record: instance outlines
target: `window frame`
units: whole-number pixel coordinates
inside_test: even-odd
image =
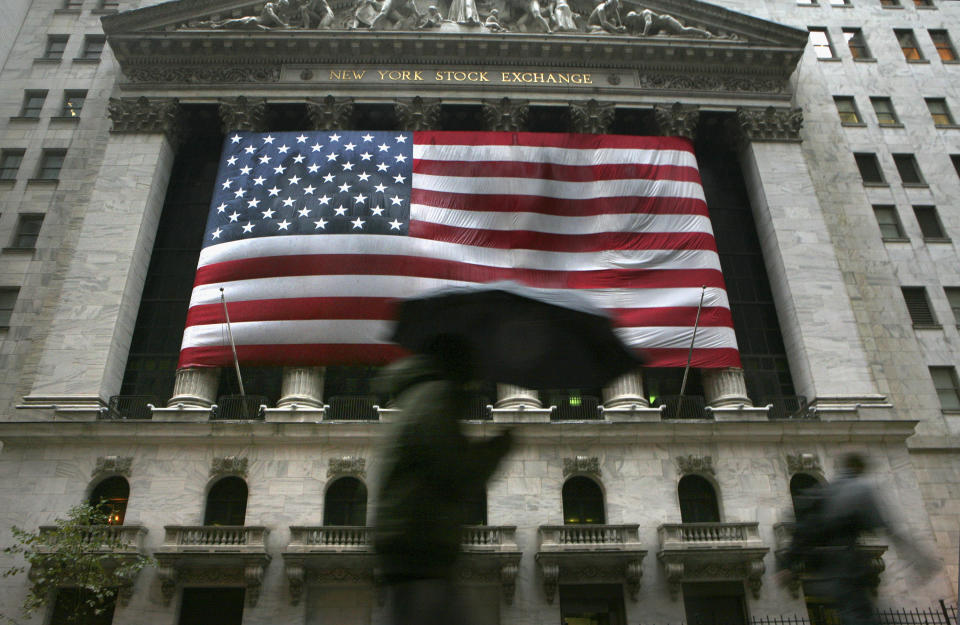
[[[866,126],[864,122],[857,106],[856,101],[854,96],[833,96],[834,102],[837,109],[838,115],[843,126]],[[849,105],[849,110],[844,110],[843,106]],[[851,118],[845,120],[845,116]]]
[[[892,156],[897,171],[903,187],[927,187],[928,185],[914,153],[893,153]],[[912,179],[907,181],[906,176]]]
[[[947,103],[946,98],[924,98],[935,127],[940,128],[948,128],[957,127],[951,111]],[[941,111],[935,111],[934,108],[941,108]]]
[[[884,96],[871,96],[870,99],[878,125],[882,127],[903,127],[891,98]],[[878,104],[885,106],[889,106],[889,110],[882,111],[878,109]],[[893,121],[885,121],[881,117],[881,113],[888,117]]]
[[[956,287],[944,286],[943,289],[945,296],[953,314],[954,322],[957,327],[960,328],[960,286]]]
[[[928,366],[929,373],[942,410],[944,412],[955,413],[960,412],[960,383],[957,376],[956,368],[952,366]],[[943,399],[944,393],[952,393],[956,402],[954,406],[945,406]],[[941,378],[948,376],[950,384],[942,383],[948,381]]]
[[[58,181],[66,158],[67,150],[62,148],[47,148],[42,150],[34,180],[47,181]],[[59,164],[54,168],[48,163],[48,159],[58,158],[57,157],[61,158]],[[45,174],[49,171],[55,171],[55,175],[51,176]]]
[[[810,37],[810,41],[816,57],[818,61],[837,61],[839,58],[833,45],[832,40],[826,27],[809,27],[808,32]],[[824,42],[818,43],[815,40],[815,33],[823,34]],[[829,56],[823,56],[818,52],[825,49],[829,51]]]
[[[63,60],[67,45],[69,41],[69,35],[63,34],[49,34],[46,39],[43,55],[38,59],[44,61],[59,61]],[[62,48],[57,49],[61,44]]]
[[[46,102],[48,90],[27,89],[24,93],[19,114],[16,118],[20,119],[39,120]]]
[[[859,62],[867,62],[876,61],[871,52],[861,28],[849,27],[842,30],[847,47],[854,61]]]
[[[73,119],[79,119],[86,101],[88,90],[64,90],[59,117]],[[71,106],[72,101],[79,101],[79,106]]]
[[[943,29],[928,29],[928,33],[941,61],[942,62],[951,64],[956,63],[960,63],[960,59],[947,30]]]
[[[11,327],[11,321],[19,296],[20,287],[11,286],[0,286],[0,329],[7,329]]]
[[[884,175],[883,170],[876,153],[870,152],[855,152],[854,156],[862,181],[865,186],[888,186],[888,183]],[[875,168],[877,176],[876,179],[870,179],[864,174],[866,173],[863,166],[867,164],[865,159],[870,159],[869,165]]]
[[[958,177],[960,177],[960,154],[950,154],[950,158]]]
[[[880,0],[880,4],[881,8],[888,9],[902,9],[903,7],[900,0]]]
[[[0,182],[11,182],[16,180],[23,163],[25,153],[25,149],[17,148],[8,148],[0,150]],[[8,165],[8,159],[16,158],[15,166]]]
[[[939,329],[942,327],[938,321],[928,296],[926,287],[922,286],[905,286],[901,285],[901,291],[903,299],[914,328],[917,329]]]
[[[907,241],[909,240],[905,233],[904,229],[897,210],[896,206],[891,204],[884,204],[882,205],[874,205],[872,206],[876,220],[880,229],[882,241]],[[884,230],[895,229],[895,236],[889,236]],[[881,220],[881,214],[889,215],[893,220]]]
[[[16,250],[34,250],[41,231],[45,215],[42,213],[19,213],[11,244],[7,249]],[[24,228],[35,228],[36,232],[26,232]],[[30,243],[25,246],[24,242]]]
[[[80,54],[74,61],[85,62],[100,62],[103,53],[106,47],[106,38],[102,35],[85,35]],[[97,52],[94,54],[93,50]]]
[[[894,29],[894,33],[903,54],[905,60],[909,63],[924,63],[929,62],[924,56],[920,48],[918,40],[913,29]]]
[[[925,242],[951,242],[945,230],[941,219],[935,205],[913,205],[912,207],[916,221]],[[932,226],[936,229],[937,233],[927,231],[931,229],[927,226]]]
[[[915,8],[922,9],[935,9],[936,7],[932,0],[913,0]]]

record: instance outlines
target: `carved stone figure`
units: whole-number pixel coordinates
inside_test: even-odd
[[[543,16],[539,0],[507,0],[507,5],[510,7],[513,14],[520,13],[520,17],[514,20],[514,25],[526,28],[526,22],[531,21],[537,25],[544,31],[548,33],[552,32],[550,25]]]
[[[353,18],[350,23],[350,28],[356,29],[359,28],[369,28],[380,13],[382,4],[376,0],[357,0],[354,9]]]
[[[551,11],[554,27],[554,31],[561,32],[567,32],[578,31],[579,29],[574,17],[574,13],[566,0],[556,0]]]
[[[309,29],[313,27],[321,29],[328,29],[332,27],[335,19],[335,15],[326,0],[294,0],[302,28]]]
[[[604,0],[602,3],[595,7],[588,19],[588,29],[592,32],[600,32],[605,31],[611,33],[622,33],[627,30],[622,23],[619,13],[619,0]]]
[[[370,30],[383,29],[387,27],[385,22],[389,22],[395,25],[401,22],[408,21],[412,14],[415,19],[415,23],[419,23],[423,19],[423,15],[418,8],[414,0],[384,0],[381,10],[373,19],[370,25]]]
[[[509,32],[509,30],[500,24],[499,17],[499,11],[495,8],[493,8],[484,23],[485,27],[492,32]]]
[[[444,20],[438,9],[435,5],[430,5],[427,10],[427,14],[423,22],[417,27],[421,29],[430,28],[436,28],[440,26]]]
[[[634,11],[629,11],[624,20],[628,30],[633,34],[643,36],[649,36],[660,34],[694,36],[708,38],[712,38],[713,34],[703,29],[690,26],[685,26],[675,17],[665,14],[658,14],[649,9],[644,9],[638,13]]]
[[[482,24],[480,19],[475,0],[452,0],[447,15],[448,20],[464,25],[474,25],[478,26]]]
[[[289,23],[283,20],[280,16],[281,11],[280,2],[266,2],[260,14],[256,16],[247,16],[199,24],[199,25],[217,29],[260,30],[269,30],[273,28],[285,28],[289,27]]]

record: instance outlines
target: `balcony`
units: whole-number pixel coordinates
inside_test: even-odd
[[[626,584],[632,599],[637,601],[642,574],[642,561],[647,552],[640,547],[638,525],[571,524],[539,527],[540,546],[536,558],[543,574],[545,595],[548,603],[553,603],[559,583],[577,583],[603,581]]]
[[[283,554],[285,570],[288,579],[292,605],[298,604],[302,596],[305,579],[320,583],[374,583],[375,553],[372,545],[374,528],[364,526],[290,526],[291,540]],[[464,582],[492,582],[502,584],[505,597],[508,603],[512,600],[516,576],[521,555],[515,540],[515,526],[466,526],[463,535],[463,553],[460,571]]]
[[[121,565],[125,559],[132,559],[137,556],[146,555],[143,544],[147,529],[139,525],[94,525],[81,528],[81,538],[84,552],[109,557],[101,558],[101,563],[107,570]],[[132,595],[135,578],[118,580],[118,599],[121,605],[127,605]],[[58,531],[58,526],[39,526],[41,539],[45,536],[49,538]],[[53,551],[42,544],[37,544],[37,550],[41,553],[48,553]],[[31,569],[28,575],[32,578],[41,572]]]
[[[866,533],[861,536],[860,543],[860,548],[869,558],[870,571],[867,581],[875,595],[880,582],[880,577],[885,569],[885,564],[883,557],[889,546],[877,535],[873,533]],[[778,523],[773,526],[775,543],[775,552],[779,560],[786,553],[792,540],[794,528],[794,523]],[[793,597],[798,599],[802,582],[808,577],[801,568],[798,576],[791,577],[789,588]],[[834,548],[823,547],[826,552]]]
[[[705,523],[663,524],[658,529],[660,548],[658,558],[664,567],[673,599],[677,597],[682,583],[694,581],[721,581],[742,580],[747,582],[753,593],[754,597],[758,597],[765,569],[763,559],[768,550],[759,535],[757,522],[745,523]]]
[[[172,597],[178,583],[234,583],[245,586],[249,605],[256,605],[264,570],[271,558],[266,551],[266,538],[269,532],[268,528],[257,526],[165,526],[165,536],[163,544],[153,553],[158,562],[162,593],[168,603]]]

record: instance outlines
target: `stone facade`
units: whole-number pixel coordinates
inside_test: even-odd
[[[797,471],[830,481],[836,474],[834,459],[847,450],[867,451],[896,522],[944,560],[944,570],[920,585],[902,553],[887,550],[877,595],[883,605],[924,607],[957,599],[960,498],[960,413],[942,410],[928,366],[960,367],[960,333],[944,287],[960,287],[960,258],[950,241],[923,239],[911,206],[935,205],[947,237],[960,236],[960,213],[951,209],[960,195],[960,129],[934,126],[922,98],[942,98],[960,115],[959,66],[940,59],[927,31],[943,30],[960,40],[960,3],[937,0],[929,7],[882,8],[877,0],[853,0],[851,5],[752,0],[649,2],[718,37],[627,36],[609,33],[470,32],[445,24],[435,29],[212,32],[202,22],[249,15],[253,3],[185,0],[179,3],[121,2],[117,16],[94,0],[14,2],[0,36],[0,150],[24,150],[18,172],[0,181],[0,240],[12,241],[21,214],[44,215],[35,248],[0,250],[0,287],[18,289],[8,326],[0,332],[0,545],[9,541],[11,524],[30,529],[51,523],[107,476],[125,475],[131,492],[124,524],[143,525],[145,551],[163,550],[166,526],[200,526],[207,489],[221,476],[243,476],[250,490],[245,525],[267,528],[258,565],[173,575],[164,568],[143,570],[127,603],[116,608],[116,625],[173,623],[183,585],[239,585],[250,589],[243,623],[382,623],[385,616],[370,569],[285,569],[292,527],[321,525],[325,487],[346,475],[361,480],[373,494],[381,461],[378,443],[393,415],[388,407],[370,423],[325,423],[322,370],[287,368],[282,401],[260,422],[211,422],[217,373],[186,370],[145,421],[108,421],[108,398],[119,393],[158,223],[176,156],[190,141],[181,131],[180,106],[216,103],[223,125],[270,130],[272,106],[303,104],[307,129],[345,129],[358,106],[387,104],[399,127],[414,130],[438,127],[446,104],[476,106],[487,130],[521,130],[536,122],[536,105],[566,109],[572,132],[609,130],[620,108],[650,111],[648,131],[696,138],[708,116],[725,116],[730,143],[737,148],[797,393],[809,399],[815,419],[775,421],[748,396],[738,369],[710,379],[715,393],[711,420],[667,421],[648,402],[641,373],[605,390],[606,409],[597,422],[554,423],[537,393],[503,384],[492,412],[494,424],[514,427],[519,444],[487,487],[487,525],[514,526],[520,564],[466,580],[484,622],[529,625],[559,621],[560,606],[545,586],[583,578],[587,567],[561,560],[554,570],[538,564],[542,527],[563,524],[562,486],[570,476],[588,476],[603,487],[607,525],[636,527],[638,545],[621,577],[627,623],[683,621],[677,581],[697,579],[697,559],[676,568],[680,547],[662,555],[662,526],[680,523],[677,482],[686,473],[702,474],[717,488],[723,524],[752,527],[742,564],[722,570],[719,578],[745,582],[748,613],[757,616],[804,613],[802,598],[773,582],[776,525],[790,508],[789,481]],[[420,84],[402,79],[381,84],[330,78],[346,57],[373,73],[377,67],[486,68],[494,76],[564,70],[592,81],[563,87],[533,82]],[[939,327],[914,328],[900,292],[902,286],[925,286]],[[893,205],[905,232],[901,239],[882,241],[872,205]],[[852,154],[876,153],[888,184],[864,186]],[[807,27],[826,27],[838,58],[820,60],[802,38]],[[926,185],[901,185],[892,155],[915,154]],[[12,612],[26,594],[23,577],[0,579],[0,612]],[[893,32],[913,28],[926,62],[906,63]],[[57,181],[44,180],[37,174],[43,150],[67,150]],[[874,59],[852,59],[842,28],[861,27]],[[879,127],[869,99],[890,97],[903,124]],[[48,91],[38,119],[20,116],[25,90]],[[833,97],[854,97],[863,123],[841,123]],[[65,90],[87,91],[79,117],[61,114]],[[107,34],[110,40],[99,59],[82,59],[86,37]],[[48,35],[68,35],[62,60],[43,58]],[[488,436],[493,423],[466,425],[473,436]],[[47,617],[37,614],[21,622],[40,625]]]

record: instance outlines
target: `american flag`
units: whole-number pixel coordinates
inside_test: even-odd
[[[224,146],[182,344],[179,366],[231,366],[232,356],[221,298],[222,287],[240,362],[248,364],[305,365],[384,363],[403,353],[386,339],[395,300],[442,286],[511,280],[535,287],[576,289],[611,314],[624,342],[642,351],[649,367],[685,366],[702,287],[706,287],[692,362],[695,367],[741,366],[717,251],[691,142],[682,138],[495,132],[312,131],[308,132],[228,133]]]

